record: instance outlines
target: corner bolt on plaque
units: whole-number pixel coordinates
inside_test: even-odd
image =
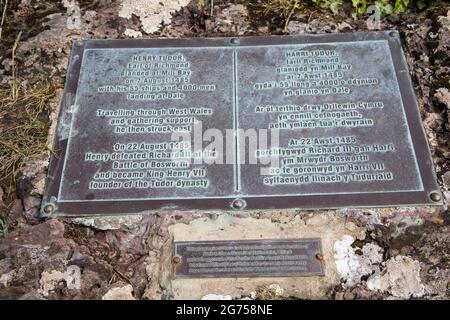
[[[52,160],[41,212],[43,216],[58,215],[114,214],[166,209],[205,209],[322,208],[441,204],[442,197],[438,188],[411,81],[397,31],[324,35],[160,40],[91,40],[75,42],[70,60]]]

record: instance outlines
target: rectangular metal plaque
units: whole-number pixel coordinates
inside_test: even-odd
[[[205,209],[322,208],[380,206],[442,203],[398,33],[394,31],[324,35],[162,40],[105,40],[79,41],[74,44],[68,72],[55,144],[55,152],[50,167],[41,215],[121,214],[164,209]]]
[[[176,278],[235,277],[279,277],[314,276],[323,275],[323,259],[320,239],[291,239],[281,240],[252,240],[218,241],[175,242],[173,264]]]

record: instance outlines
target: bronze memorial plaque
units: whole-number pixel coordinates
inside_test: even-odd
[[[281,276],[285,277],[304,276],[319,276],[324,274],[322,249],[320,239],[279,239],[275,240],[253,240],[174,242],[173,262],[175,278],[228,277],[270,277]]]
[[[442,204],[441,198],[398,32],[382,32],[333,34],[329,35],[141,40],[91,40],[75,42],[68,70],[54,149],[41,212],[43,216],[60,215],[119,214],[168,209],[219,209],[322,208]]]

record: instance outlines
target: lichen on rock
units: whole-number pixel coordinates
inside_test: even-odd
[[[104,296],[103,294],[102,300],[135,300],[134,296],[133,295],[133,288],[130,284],[122,286],[115,287],[109,290]]]
[[[203,300],[232,300],[232,297],[229,295],[223,295],[211,294],[207,294],[200,299]]]
[[[137,16],[141,22],[143,31],[149,34],[153,33],[159,30],[162,24],[169,24],[173,13],[185,6],[191,1],[189,0],[169,0],[162,2],[158,0],[122,0],[119,12],[119,16],[124,18],[131,19],[133,15]]]
[[[412,297],[422,297],[424,294],[424,287],[421,281],[420,274],[420,263],[407,256],[397,256],[390,259],[384,264],[386,265],[385,269],[382,273],[371,276],[367,281],[368,288],[372,290],[376,290],[384,292],[388,292],[394,296],[399,298],[408,299]]]
[[[103,231],[110,230],[117,230],[122,229],[126,230],[128,229],[132,229],[137,226],[142,219],[142,215],[124,215],[122,216],[114,216],[106,217],[108,216],[96,217],[81,217],[71,219],[72,223],[81,225]]]
[[[79,290],[81,287],[81,273],[80,269],[76,266],[69,266],[66,271],[63,272],[55,270],[49,271],[51,272],[44,271],[41,276],[40,283],[41,286],[39,291],[44,297],[48,297],[50,291],[54,290],[62,281],[66,287],[70,289]]]
[[[372,243],[365,244],[361,249],[352,247],[355,240],[354,238],[348,235],[344,235],[341,240],[336,241],[334,245],[334,256],[337,269],[346,287],[351,287],[360,282],[364,276],[370,275],[379,269],[379,265],[383,260],[383,249],[377,245]]]

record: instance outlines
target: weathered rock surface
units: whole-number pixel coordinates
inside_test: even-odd
[[[0,186],[0,217],[8,222],[7,236],[0,235],[0,299],[171,299],[175,298],[244,299],[331,298],[340,299],[448,299],[450,272],[449,256],[450,240],[448,208],[424,208],[348,209],[304,212],[288,210],[231,213],[223,212],[166,212],[150,216],[141,216],[39,220],[37,216],[49,155],[45,152],[42,157],[26,161],[17,180],[17,186]],[[19,66],[19,78],[28,89],[46,80],[61,89],[50,105],[52,125],[48,141],[51,146],[71,46],[74,40],[149,36],[174,37],[283,33],[284,25],[267,20],[258,23],[245,6],[224,1],[214,5],[213,14],[198,9],[198,3],[185,0],[161,1],[124,0],[119,2],[103,0],[90,3],[65,0],[60,2],[30,0],[22,2],[13,14],[15,24],[0,46],[2,85],[11,85],[13,66]],[[173,240],[253,239],[274,238],[319,237],[323,240],[325,277],[297,278],[225,279],[184,280],[172,278],[171,254]],[[381,29],[400,29],[405,43],[405,51],[415,87],[436,170],[446,198],[450,201],[450,146],[448,142],[450,125],[449,89],[450,8],[444,6],[428,10],[424,15],[408,14],[382,19]],[[347,19],[336,21],[331,17],[293,16],[287,27],[287,33],[294,34],[361,31],[368,30],[366,19]],[[15,62],[11,58],[11,47],[20,29],[22,34],[16,50]]]
[[[340,282],[340,277],[337,271],[333,251],[335,242],[347,235],[355,238],[364,239],[365,233],[363,229],[330,212],[303,218],[292,210],[285,216],[290,216],[290,220],[285,222],[274,222],[267,218],[261,218],[257,219],[253,217],[241,218],[226,214],[220,214],[216,219],[204,218],[195,219],[188,224],[180,223],[169,226],[169,231],[175,241],[246,239],[301,238],[311,238],[320,237],[322,242],[325,270],[325,277],[297,278],[228,278],[206,279],[176,279],[172,281],[171,285],[175,299],[185,299],[189,297],[199,299],[208,294],[214,294],[231,295],[234,299],[245,295],[261,286],[276,284],[289,296],[302,296],[306,298],[317,298],[325,296],[329,286]]]
[[[344,286],[351,287],[360,282],[363,277],[369,275],[379,270],[379,265],[383,260],[383,249],[377,245],[372,243],[365,244],[361,249],[351,247],[355,240],[352,236],[344,235],[342,239],[335,242],[334,247],[334,256],[337,270],[344,281]]]
[[[190,0],[168,0],[163,2],[156,0],[122,0],[121,6],[119,12],[119,16],[124,18],[131,19],[133,15],[139,18],[141,22],[143,31],[149,34],[153,33],[159,30],[162,24],[169,24],[173,13],[179,10],[190,2]]]
[[[110,289],[104,296],[103,294],[102,300],[135,300],[132,293],[133,289],[133,287],[132,286],[128,284],[121,287],[117,287]]]
[[[135,228],[140,223],[142,219],[142,215],[131,215],[127,216],[95,217],[87,217],[73,218],[71,223],[78,224],[84,226],[93,228],[97,230],[105,231],[110,230],[117,230],[122,229],[129,230]]]
[[[421,282],[420,275],[420,263],[407,256],[397,256],[387,261],[383,274],[371,276],[367,281],[367,285],[370,290],[378,290],[384,292],[388,292],[395,297],[406,299],[414,297],[418,298],[424,296],[424,288]]]
[[[248,11],[244,5],[240,4],[233,4],[223,9],[217,6],[214,9],[214,13],[211,19],[207,19],[205,22],[205,26],[206,32],[217,33],[224,33],[238,35],[243,35],[250,27],[250,21]]]

